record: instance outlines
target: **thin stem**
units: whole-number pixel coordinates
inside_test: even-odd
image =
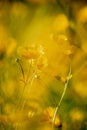
[[[24,93],[26,86],[27,85],[29,81],[27,80],[31,79],[29,77],[32,64],[32,63],[31,61],[29,68],[26,80],[25,81],[25,82],[22,92],[20,99],[20,102],[18,103],[20,103],[24,94]]]
[[[21,64],[19,59],[17,57],[16,61],[19,65],[21,70],[24,81],[25,81],[25,77],[24,70]]]
[[[21,95],[18,102],[15,111],[17,111],[18,110],[18,108],[20,105],[22,101],[22,97],[23,97],[26,86],[28,84],[30,78],[31,79],[32,76],[29,78],[31,67],[32,66],[32,61],[30,63],[28,72],[27,77],[25,81],[25,78],[24,78],[24,86]],[[19,59],[17,59],[18,64],[21,65],[20,67],[22,68],[23,74],[24,75],[24,71],[22,67],[21,63],[19,64]],[[26,77],[24,76],[24,77]]]
[[[28,94],[32,86],[33,82],[34,78],[35,80],[36,71],[36,69],[31,78],[30,86],[28,90]]]
[[[36,68],[32,75],[29,79],[27,79],[27,83],[29,83],[30,82],[30,86],[27,93],[29,93],[30,90],[32,86],[33,82],[34,81],[35,75],[36,74]],[[26,100],[25,98],[22,104],[19,105],[21,107],[21,110],[20,111],[22,111],[24,107]],[[24,88],[23,96],[25,92],[26,93],[26,91],[28,89]],[[15,130],[18,130],[18,125],[19,125],[19,123],[16,126]],[[20,103],[22,102],[22,101]],[[27,84],[26,84],[27,85]],[[22,99],[21,100],[22,100]]]
[[[30,63],[28,72],[27,77],[25,83],[26,84],[27,84],[29,77],[31,69],[32,64],[32,60]]]
[[[67,86],[68,88],[69,79],[67,79],[67,81],[65,83],[63,92],[59,102],[58,103],[58,104],[54,112],[53,120],[52,121],[53,125],[54,125],[57,113],[61,104],[61,103],[66,92]],[[71,66],[69,72],[68,77],[72,76],[71,75]]]
[[[27,92],[28,94],[32,86],[33,82],[35,78],[36,70],[32,75],[30,82],[29,88],[28,88]],[[24,107],[26,99],[25,99],[22,105],[21,110],[22,111]]]

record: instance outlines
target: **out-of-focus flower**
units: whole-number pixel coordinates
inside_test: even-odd
[[[7,45],[6,52],[7,56],[11,56],[11,55],[14,51],[16,47],[17,44],[15,40],[16,39],[10,38]]]
[[[69,42],[68,38],[65,34],[59,33],[60,34],[55,34],[54,33],[53,38],[58,45],[59,50],[58,51],[63,53],[64,54],[68,56],[72,54],[73,53],[72,48]]]
[[[56,17],[53,25],[54,25],[54,29],[58,32],[61,32],[66,30],[69,26],[69,21],[67,17],[65,16],[67,15],[61,14]]]
[[[12,2],[11,11],[11,15],[14,17],[19,17],[20,15],[21,18],[25,18],[27,14],[28,11],[25,5],[20,2],[14,2],[13,4]]]
[[[11,56],[11,55],[14,51],[16,47],[17,44],[15,39],[11,37],[9,37],[9,33],[6,28],[3,24],[0,24],[0,59],[3,59],[4,55],[6,57],[7,56]]]
[[[74,84],[74,89],[77,94],[81,97],[83,98],[87,98],[87,83],[86,83],[79,81],[79,82]]]
[[[84,119],[84,115],[82,111],[77,109],[73,109],[70,113],[71,120],[74,122],[77,121],[82,121]]]
[[[44,55],[44,51],[42,46],[40,45],[38,46],[34,46],[26,47],[23,49],[24,48],[19,48],[18,53],[20,57],[25,59],[29,61],[32,61],[32,65],[37,67],[37,69],[41,69],[47,66],[47,60]]]
[[[58,42],[61,42],[59,41],[64,42],[68,41],[68,39],[66,35],[64,34],[56,34],[58,35],[53,35],[54,40]]]
[[[43,50],[40,46],[40,48],[36,46],[29,46],[31,47],[19,48],[18,51],[19,56],[25,59],[29,60],[33,59],[37,59],[39,56],[43,54]]]
[[[72,75],[66,77],[60,76],[55,76],[56,79],[64,83],[72,78]]]
[[[49,122],[49,123],[53,123],[52,120],[53,122],[54,111],[55,113],[55,108],[49,107],[47,108],[43,111],[43,120]],[[60,120],[58,116],[58,114],[55,119],[54,125],[55,127],[59,127],[61,124]]]
[[[78,11],[77,16],[77,20],[80,24],[81,23],[87,22],[87,6],[86,6],[82,8]]]
[[[15,40],[16,39],[11,38],[8,38],[7,41],[0,41],[0,59],[3,59],[5,55],[6,56],[8,57],[13,55],[12,54],[15,50],[17,44]]]

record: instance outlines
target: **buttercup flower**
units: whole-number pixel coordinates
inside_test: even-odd
[[[37,67],[37,69],[41,69],[47,66],[47,59],[44,55],[45,53],[43,47],[41,45],[35,46],[36,45],[32,46],[26,47],[23,49],[24,48],[19,48],[18,53],[20,57],[25,59],[29,61],[29,62],[32,61],[32,65]]]

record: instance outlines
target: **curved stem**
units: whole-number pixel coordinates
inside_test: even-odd
[[[23,79],[25,82],[25,77],[24,70],[21,64],[19,59],[17,57],[16,61],[19,65],[22,73]]]
[[[24,83],[24,86],[22,91],[22,93],[17,104],[16,109],[15,111],[17,111],[19,106],[19,107],[22,100],[22,98],[24,94],[25,88],[26,88],[26,86],[29,81],[28,81],[30,78],[29,79],[30,69],[31,69],[32,62],[30,63],[29,70],[28,70],[28,75],[27,75],[27,78],[25,82],[25,78],[24,78],[25,83]],[[24,74],[24,70],[23,70],[23,67],[22,70],[23,70],[23,74]],[[19,62],[18,62],[19,63]],[[22,65],[21,65],[22,66]],[[25,77],[25,76],[24,77]]]
[[[53,125],[54,125],[56,117],[58,111],[62,101],[66,91],[67,87],[68,87],[69,79],[67,79],[67,81],[65,83],[63,92],[59,102],[58,103],[58,104],[54,112],[53,120],[52,121]],[[69,72],[68,77],[72,76],[71,75],[71,66]]]

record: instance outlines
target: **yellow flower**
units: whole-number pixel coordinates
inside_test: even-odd
[[[44,119],[43,117],[44,121],[48,121],[50,123],[54,123],[52,121],[54,120],[52,120],[54,115],[55,109],[56,108],[50,107],[49,107],[45,109],[43,113],[43,115]],[[58,114],[55,119],[54,125],[55,127],[59,127],[61,124]]]
[[[78,11],[77,16],[77,20],[80,24],[81,23],[87,22],[87,6],[86,6],[82,8]]]
[[[19,48],[18,52],[21,58],[23,58],[29,61],[30,64],[32,61],[32,67],[34,67],[38,69],[39,70],[41,70],[45,68],[45,66],[46,68],[48,64],[47,59],[44,54],[44,51],[42,46],[40,45],[36,46],[32,46],[24,48],[25,49]]]
[[[24,48],[19,48],[18,53],[22,58],[30,60],[31,59],[36,59],[41,55],[44,53],[43,50],[42,46],[29,46],[31,47],[26,47],[23,49]]]
[[[71,120],[74,122],[77,121],[82,121],[84,118],[84,114],[81,110],[75,109],[73,109],[70,113]]]
[[[71,75],[66,77],[60,76],[55,76],[56,79],[64,83],[72,78],[72,73]]]
[[[61,14],[57,16],[54,22],[54,29],[58,32],[65,31],[69,26],[69,21],[66,15],[62,14]]]

